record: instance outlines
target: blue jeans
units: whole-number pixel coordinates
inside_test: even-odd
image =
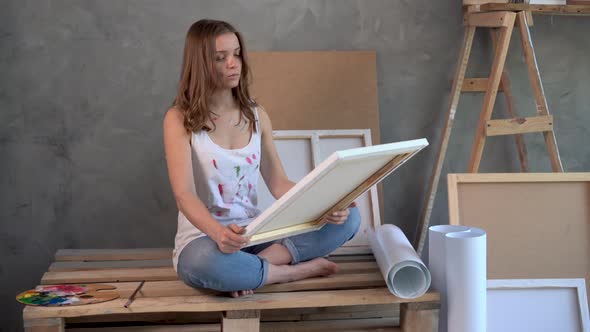
[[[256,255],[274,243],[279,243],[286,247],[290,253],[292,258],[291,265],[327,255],[354,237],[360,226],[360,215],[357,207],[352,207],[348,218],[344,224],[327,224],[319,230],[275,241],[252,246],[230,254],[222,253],[215,242],[207,236],[198,238],[190,242],[182,251],[179,257],[177,268],[179,277],[188,285],[197,288],[206,288],[221,291],[233,291],[259,288],[265,285],[269,268],[269,262]]]

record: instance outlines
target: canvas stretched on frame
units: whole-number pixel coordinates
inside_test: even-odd
[[[588,331],[590,327],[586,290],[584,279],[509,279],[505,280],[487,280],[487,332],[543,331],[580,332]]]
[[[334,130],[279,130],[273,131],[273,137],[276,148],[286,173],[290,180],[298,182],[333,153],[340,150],[362,147],[372,146],[371,129],[336,129]],[[338,255],[359,254],[370,254],[371,250],[368,241],[368,232],[376,226],[381,225],[381,219],[378,190],[374,185],[370,190],[360,196],[355,200],[361,219],[361,224],[359,230],[353,239],[349,240],[333,253]],[[266,186],[261,176],[258,185],[258,207],[263,211],[269,207],[276,201]]]
[[[334,153],[300,181],[284,195],[247,226],[245,235],[250,237],[250,245],[256,244],[320,229],[325,223],[324,219],[329,213],[344,209],[358,197],[396,169],[422,149],[428,145],[426,138],[409,141],[371,146],[340,151]]]
[[[588,285],[590,278],[590,173],[519,173],[497,174],[448,174],[449,218],[450,225],[466,225],[485,229],[487,233],[487,276],[492,279],[571,278],[585,278]]]

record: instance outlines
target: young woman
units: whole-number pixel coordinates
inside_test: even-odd
[[[292,281],[318,276],[325,276],[337,272],[337,264],[322,258],[352,238],[359,228],[360,217],[356,206],[337,212],[327,218],[328,224],[320,230],[246,248],[249,239],[244,236],[245,226],[260,213],[257,207],[257,186],[260,173],[272,194],[277,199],[294,186],[285,173],[273,142],[271,122],[267,114],[250,96],[248,91],[249,71],[244,43],[240,33],[228,23],[214,20],[200,20],[191,26],[186,36],[181,74],[175,101],[165,116],[163,125],[165,150],[170,182],[179,211],[173,258],[174,267],[181,279],[190,286],[228,292],[234,297],[251,294],[253,290],[268,284]]]

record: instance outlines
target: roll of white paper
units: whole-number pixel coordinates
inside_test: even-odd
[[[386,224],[378,227],[374,231],[369,234],[369,240],[372,250],[382,274],[391,293],[401,298],[411,299],[424,295],[430,286],[431,278],[429,271],[415,251],[405,235],[398,227],[390,224]]]
[[[440,293],[440,297],[441,305],[439,319],[439,332],[447,332],[447,305],[446,282],[446,263],[445,246],[446,234],[460,232],[469,232],[470,227],[455,225],[437,225],[429,228],[429,264],[429,268],[432,278],[432,288]]]
[[[486,332],[486,295],[487,291],[486,268],[486,234],[484,230],[476,228],[470,228],[469,232],[446,233],[445,247],[446,253],[446,275],[447,291],[448,331],[457,332]]]

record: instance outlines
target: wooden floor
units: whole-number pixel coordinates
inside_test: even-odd
[[[419,299],[405,300],[393,296],[387,288],[372,254],[349,255],[345,251],[328,259],[338,263],[340,271],[335,275],[282,284],[270,285],[257,290],[254,295],[235,299],[214,291],[191,288],[178,279],[172,267],[171,249],[159,249],[83,250],[58,250],[55,261],[41,279],[40,284],[62,284],[99,283],[115,286],[120,297],[115,300],[89,305],[62,307],[26,307],[23,313],[26,331],[189,331],[220,331],[223,325],[223,331],[400,331],[400,323],[405,331],[434,331],[438,318],[439,294],[429,292]],[[124,304],[142,280],[146,281],[129,308],[125,308]]]

